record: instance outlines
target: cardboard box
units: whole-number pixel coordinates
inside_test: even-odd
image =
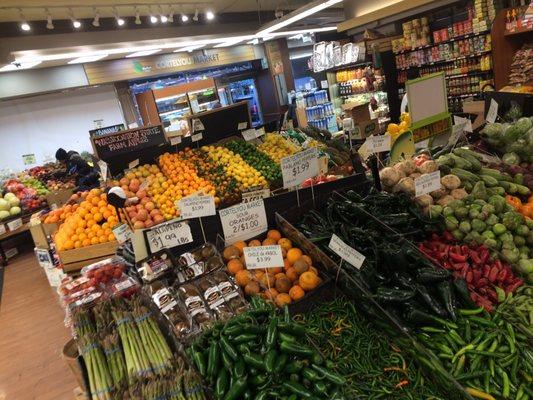
[[[74,192],[74,190],[72,189],[64,189],[66,190],[62,190],[55,192],[51,192],[45,195],[48,204],[51,209],[54,205],[56,207],[60,207],[65,204],[66,204]]]
[[[46,234],[41,223],[38,219],[36,220],[34,219],[30,221],[30,232],[35,245],[38,248],[47,249],[49,248],[47,239]]]
[[[355,128],[354,132],[351,136],[351,139],[364,139],[371,135],[379,133],[379,122],[377,118],[370,120],[355,124],[354,128]]]
[[[464,101],[463,104],[463,113],[475,114],[476,118],[472,124],[472,129],[474,130],[480,127],[485,122],[484,111],[485,101]]]
[[[346,117],[353,118],[354,124],[358,124],[362,122],[371,120],[371,117],[369,107],[369,102],[358,105],[354,103],[349,103],[342,105],[342,109],[345,113]]]

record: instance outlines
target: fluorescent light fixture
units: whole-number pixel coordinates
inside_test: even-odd
[[[271,33],[289,25],[295,22],[303,19],[320,11],[343,1],[344,0],[329,0],[325,1],[321,0],[315,0],[309,4],[299,8],[284,16],[280,19],[273,21],[268,24],[266,24],[264,28],[257,32],[257,36],[263,36]]]
[[[225,47],[226,47],[234,45],[246,40],[255,39],[253,35],[249,35],[245,36],[240,36],[225,38],[224,41],[212,47],[216,48]]]
[[[251,45],[255,45],[259,44],[259,40],[258,38],[254,38],[253,40],[247,42],[247,44]]]
[[[215,17],[214,13],[210,10],[208,10],[205,15],[207,20],[213,20]]]
[[[331,26],[329,27],[316,28],[306,29],[302,29],[298,30],[288,31],[273,32],[267,35],[271,37],[292,36],[302,34],[314,33],[331,31],[335,31],[337,30],[336,26]],[[255,35],[259,37],[261,36],[259,35]]]
[[[202,48],[206,46],[206,44],[200,44],[196,45],[193,45],[186,47],[181,48],[174,51],[174,53],[185,52],[191,52],[198,49]]]
[[[307,53],[297,54],[293,56],[288,57],[292,60],[311,57],[314,54],[311,52]]]
[[[72,60],[68,62],[68,64],[72,64],[87,63],[97,61],[104,58],[108,56],[108,54],[104,54],[100,55],[95,55],[83,56]]]
[[[17,62],[5,65],[4,66],[0,68],[0,72],[5,72],[18,70],[29,69],[37,65],[41,64],[41,61],[33,61],[35,62],[31,62],[19,63]]]
[[[188,22],[189,18],[186,14],[182,14],[181,17],[181,21],[184,22]]]
[[[31,26],[27,23],[29,22],[23,21],[20,25],[21,30],[25,31],[29,31],[31,30]]]
[[[135,52],[131,54],[129,54],[125,56],[126,58],[139,57],[150,55],[162,51],[162,49],[150,49],[152,50],[147,50]]]

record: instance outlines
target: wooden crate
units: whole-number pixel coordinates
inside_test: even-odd
[[[60,207],[67,203],[74,192],[74,190],[72,189],[65,189],[55,192],[51,192],[45,195],[48,204],[51,208],[53,206]]]
[[[87,265],[95,261],[91,260],[98,258],[104,258],[114,254],[119,243],[115,240],[115,241],[98,244],[93,245],[77,249],[68,250],[62,251],[58,251],[58,255],[61,261],[64,265],[76,263],[81,262],[86,262]]]

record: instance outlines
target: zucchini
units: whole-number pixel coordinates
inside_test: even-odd
[[[499,181],[506,181],[511,182],[514,180],[509,175],[501,173],[501,172],[495,169],[487,168],[482,167],[480,171],[483,175],[491,176]]]
[[[474,183],[480,180],[479,176],[469,171],[467,171],[461,168],[452,168],[452,174],[453,174],[459,177],[462,182],[468,181],[472,183]]]
[[[456,155],[470,162],[472,166],[472,170],[476,171],[480,171],[482,166],[480,161],[474,156],[470,154],[473,152],[471,152],[466,149],[461,148],[457,148],[452,152]]]
[[[472,164],[467,160],[466,159],[456,155],[456,154],[451,153],[450,156],[453,159],[455,167],[468,170],[472,170],[473,168]]]
[[[497,179],[491,176],[482,174],[480,176],[482,180],[483,180],[487,187],[493,187],[498,186],[498,182],[499,183]]]

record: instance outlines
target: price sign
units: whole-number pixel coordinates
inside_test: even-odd
[[[289,188],[300,184],[307,179],[314,177],[319,174],[318,157],[318,153],[316,148],[311,148],[290,156],[281,159],[281,165],[284,188]]]
[[[213,196],[191,196],[180,199],[176,202],[176,206],[180,212],[181,218],[184,219],[197,218],[205,216],[215,215],[216,214],[214,198]]]
[[[241,122],[239,123],[238,124],[238,129],[239,131],[244,130],[248,127],[248,122]]]
[[[172,146],[180,144],[182,140],[181,136],[178,136],[170,138],[170,143]]]
[[[425,174],[414,180],[415,188],[415,196],[418,197],[440,189],[441,187],[441,180],[440,171],[438,170],[431,173]]]
[[[0,235],[4,235],[2,234],[6,233],[6,228],[4,224],[0,224]]]
[[[225,239],[229,243],[233,243],[239,240],[245,240],[258,235],[268,230],[266,214],[263,199],[240,204],[220,210],[219,213]]]
[[[359,147],[358,152],[364,162],[372,153],[371,150],[369,148],[367,141],[366,141]]]
[[[464,131],[472,133],[473,131],[472,124],[470,120],[470,119],[457,116],[454,116],[454,124],[457,125],[462,125]]]
[[[269,268],[280,267],[284,264],[281,246],[277,245],[269,245],[265,246],[245,247],[243,250],[247,269]]]
[[[186,244],[193,241],[191,230],[188,224],[175,219],[146,231],[146,235],[149,245],[152,254],[164,249],[168,249]]]
[[[254,139],[256,138],[256,130],[254,129],[247,129],[241,132],[241,133],[246,142]]]
[[[258,138],[264,135],[265,135],[265,129],[266,128],[262,127],[258,129],[256,129],[256,137]]]
[[[330,242],[328,246],[332,250],[339,256],[344,260],[358,269],[360,269],[366,257],[342,241],[337,235],[333,234],[331,238]]]
[[[19,218],[18,219],[8,222],[7,225],[10,231],[14,231],[18,229],[23,226],[22,220],[23,219]]]
[[[137,159],[132,161],[128,164],[128,168],[131,169],[137,167],[139,164],[139,159]]]
[[[261,189],[259,190],[258,190],[242,193],[242,201],[245,202],[255,201],[260,199],[264,199],[265,198],[270,197],[270,189]]]
[[[375,153],[390,151],[391,147],[391,136],[386,134],[386,135],[369,136],[365,141],[368,142],[367,147],[370,152]]]
[[[139,190],[142,191],[146,190],[149,187],[150,183],[149,179],[148,178],[144,178],[144,180],[139,187]]]
[[[202,140],[203,138],[203,133],[201,132],[196,134],[195,134],[191,136],[191,140],[192,142],[196,142]]]
[[[493,99],[491,99],[491,100],[488,112],[487,111],[486,121],[490,123],[495,123],[497,117],[499,104]]]
[[[107,178],[108,167],[106,162],[102,160],[98,161],[98,163],[100,170],[100,172],[102,180],[106,182]]]
[[[117,241],[121,244],[131,239],[132,234],[133,234],[131,230],[127,224],[122,223],[113,229],[113,233]]]

